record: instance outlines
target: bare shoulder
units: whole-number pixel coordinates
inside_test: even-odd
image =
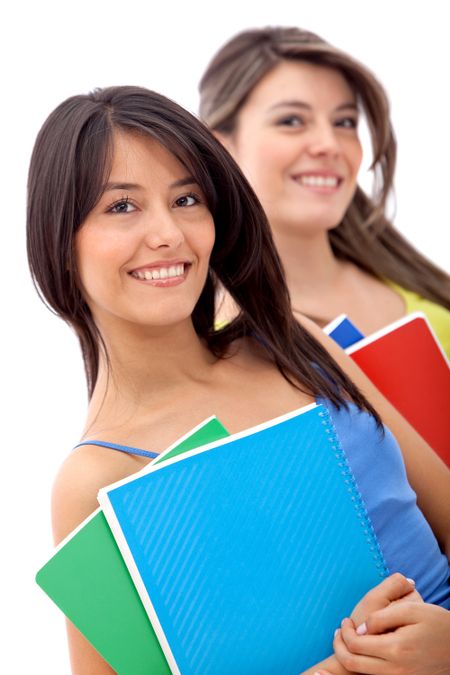
[[[327,337],[323,330],[312,320],[303,314],[297,312],[295,316],[297,322],[301,324],[303,328],[307,330],[316,337],[320,342],[322,336]]]
[[[296,318],[299,323],[322,345],[347,375],[363,392],[370,399],[375,396],[377,401],[383,403],[383,398],[379,392],[356,364],[337,343],[324,332],[319,326],[306,316],[299,314]],[[380,398],[378,401],[378,394]],[[371,402],[376,405],[374,401]]]
[[[96,446],[81,446],[70,453],[61,466],[55,478],[52,494],[52,521],[55,543],[58,543],[94,511],[98,508],[97,496],[99,489],[139,470],[141,467],[133,457]]]

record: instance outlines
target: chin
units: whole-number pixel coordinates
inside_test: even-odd
[[[296,220],[297,228],[312,232],[322,231],[327,232],[334,229],[341,223],[346,211],[339,210],[331,213],[329,211],[325,213],[323,212],[310,214],[310,217],[304,216]]]
[[[272,228],[275,232],[280,232],[303,234],[308,237],[321,232],[328,232],[338,226],[344,217],[345,211],[341,209],[337,210],[323,209],[318,210],[306,209],[299,210],[297,207],[296,211],[292,211],[281,218],[280,217],[268,218]]]
[[[287,234],[308,238],[314,237],[321,233],[326,234],[335,228],[341,222],[331,221],[328,219],[322,219],[308,220],[306,223],[299,219],[294,221],[273,227],[275,232],[283,232]]]

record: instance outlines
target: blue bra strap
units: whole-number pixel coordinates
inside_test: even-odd
[[[111,443],[110,442],[91,440],[93,441],[84,441],[74,446],[74,449],[81,446],[86,445],[93,445],[103,447],[110,449],[116,450],[130,454],[138,455],[144,457],[155,458],[159,455],[157,453],[123,445]]]

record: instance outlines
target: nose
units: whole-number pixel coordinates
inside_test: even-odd
[[[145,244],[151,249],[155,250],[161,248],[178,249],[184,241],[184,235],[182,230],[177,224],[174,215],[168,210],[164,208],[160,208],[147,215],[143,220],[144,238]]]
[[[337,156],[340,152],[340,145],[339,140],[336,134],[336,129],[332,126],[328,120],[318,120],[311,130],[309,145],[309,150],[310,154],[315,156],[326,155]]]

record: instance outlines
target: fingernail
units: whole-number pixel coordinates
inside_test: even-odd
[[[334,633],[334,637],[335,639],[338,634],[339,634],[340,630],[338,629],[336,629]]]
[[[356,633],[359,635],[365,635],[367,632],[367,626],[365,622],[356,628]]]
[[[416,583],[415,585],[415,580],[411,578],[406,578],[409,583],[413,586],[415,587]]]

